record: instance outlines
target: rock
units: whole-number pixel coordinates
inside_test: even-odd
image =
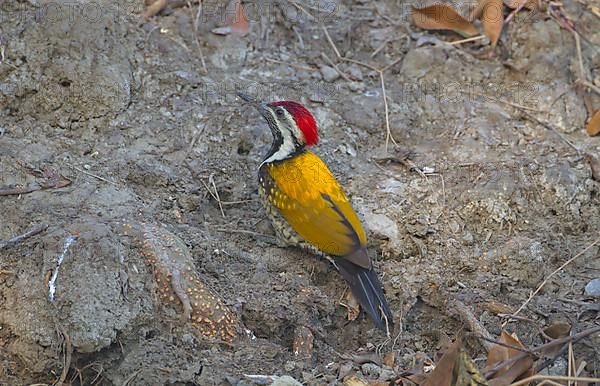
[[[587,283],[585,287],[584,294],[587,296],[600,297],[600,278],[596,278]]]
[[[286,375],[279,377],[277,377],[270,386],[302,386],[302,384],[295,379],[290,376]]]
[[[340,76],[336,69],[332,67],[328,66],[321,66],[320,70],[324,80],[327,82],[333,82],[339,78]]]

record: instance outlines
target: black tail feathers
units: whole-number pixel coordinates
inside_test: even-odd
[[[357,299],[362,308],[366,311],[379,329],[386,331],[386,318],[387,320],[387,327],[391,331],[393,327],[393,316],[382,290],[382,285],[376,273],[373,269],[367,269],[359,266],[349,261],[343,257],[336,257],[334,260],[342,275],[349,285],[353,294]]]

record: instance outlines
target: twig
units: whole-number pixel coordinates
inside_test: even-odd
[[[286,62],[275,59],[269,58],[265,58],[265,60],[269,62],[281,64],[300,69],[310,71],[317,71],[315,70],[317,69],[306,66],[304,66],[300,65],[289,62]]]
[[[0,242],[0,250],[13,245],[25,239],[29,238],[38,234],[44,231],[48,228],[48,224],[39,224],[29,231],[20,235],[18,235],[8,240]]]
[[[383,71],[379,71],[380,78],[383,97],[384,107],[385,119],[386,133],[385,148],[387,153],[389,142],[391,140],[395,146],[397,144],[391,132],[389,120],[389,110],[388,106],[387,99],[385,84]]]
[[[378,47],[377,47],[371,55],[371,58],[375,57],[385,46],[393,40],[396,40],[389,37]]]
[[[403,60],[403,57],[400,57],[390,63],[379,70],[381,73],[385,72],[390,68],[398,63]]]
[[[381,71],[377,68],[367,63],[362,62],[354,59],[343,57],[342,56],[341,60],[345,61],[359,65],[363,66],[377,72]]]
[[[275,237],[265,234],[263,234],[258,232],[240,229],[232,229],[218,228],[214,230],[218,231],[216,232],[232,233],[236,233],[252,235],[275,239]]]
[[[584,80],[586,80],[585,68],[584,67],[580,40],[579,35],[576,31],[572,31],[573,33],[576,44],[576,49],[578,57],[580,75],[579,79]]]
[[[333,67],[346,81],[350,82],[352,81],[344,72],[339,69],[338,65],[333,62],[325,53],[321,52],[321,57]]]
[[[63,367],[60,377],[56,384],[56,385],[61,386],[63,385],[69,371],[71,363],[71,358],[73,350],[69,335],[62,328],[59,334],[63,335],[66,346],[64,349],[65,353]]]
[[[508,386],[515,386],[528,385],[530,382],[538,380],[544,381],[548,380],[561,381],[571,381],[592,383],[593,382],[600,382],[600,378],[579,377],[565,376],[561,376],[539,375],[539,374],[524,379],[514,383],[513,383]]]
[[[531,349],[529,351],[536,352],[542,352],[542,351],[555,346],[562,345],[569,342],[576,342],[581,339],[595,333],[600,332],[600,325],[583,331],[577,334],[562,338],[553,340],[550,342]],[[494,366],[486,371],[484,375],[489,378],[494,374],[500,369],[506,366],[512,365],[514,363],[526,357],[531,354],[526,353],[522,353],[515,356],[504,361],[498,363]]]
[[[516,315],[525,308],[525,307],[537,294],[543,288],[550,278],[554,276],[555,274],[559,272],[576,259],[582,255],[590,249],[595,245],[600,242],[600,238],[598,238],[581,251],[574,256],[568,260],[555,270],[546,278],[543,281],[537,288],[528,298],[512,315]],[[507,322],[506,320],[503,324],[503,327]]]
[[[533,111],[538,112],[543,112],[543,111],[536,108],[534,108],[526,106],[509,101],[489,96],[482,93],[474,92],[471,94],[475,95],[490,99],[516,108]]]
[[[324,25],[321,25],[322,30],[323,30],[326,37],[329,43],[332,47],[337,57],[337,58],[341,59],[342,57],[342,56],[336,46],[329,34],[328,30],[327,29]]]
[[[201,61],[202,68],[205,75],[209,73],[208,72],[204,56],[198,37],[198,26],[202,11],[202,0],[198,0],[198,9],[196,14],[193,20],[193,29],[194,41],[198,49],[198,53]],[[188,5],[191,11],[192,9],[192,5],[188,0]]]
[[[446,307],[449,313],[459,317],[462,322],[468,325],[469,329],[480,337],[484,338],[483,345],[488,352],[495,346],[489,342],[495,342],[495,341],[490,333],[482,325],[467,306],[461,301],[457,299],[450,299],[447,303]]]
[[[578,148],[571,142],[566,138],[554,127],[549,123],[541,120],[534,116],[524,111],[521,111],[521,114],[526,118],[542,126],[551,131],[559,137],[564,142],[578,153],[582,152]]]
[[[317,19],[314,16],[301,6],[299,4],[292,0],[287,0],[298,9],[308,16],[310,19],[315,20]]]
[[[531,350],[521,347],[508,344],[483,336],[479,335],[475,333],[472,333],[471,335],[494,344],[495,345],[497,345],[511,349],[525,353],[532,354]]]
[[[479,35],[477,36],[476,36],[459,40],[450,42],[448,42],[448,44],[453,45],[458,45],[464,43],[480,40],[484,39],[486,37],[483,35]]]
[[[141,368],[135,371],[123,382],[122,386],[128,386],[131,381],[133,381],[142,370]]]
[[[521,10],[524,8],[528,1],[529,0],[521,0],[521,1],[517,7],[517,8],[514,9],[505,20],[504,23],[505,25],[509,23],[511,21],[515,14],[516,14]]]
[[[119,186],[116,183],[105,178],[92,173],[88,172],[73,165],[69,163],[66,163],[66,165],[67,165],[73,169],[80,172],[84,174],[95,178],[113,185],[115,186]]]
[[[595,86],[595,85],[588,81],[584,79],[578,79],[577,81],[576,79],[576,83],[580,84],[590,89],[600,95],[600,87]]]
[[[217,201],[223,218],[225,218],[225,216],[223,208],[219,194],[218,190],[215,183],[213,176],[213,174],[212,173],[209,177],[209,181],[212,185],[214,189],[215,195],[216,196],[214,196]]]

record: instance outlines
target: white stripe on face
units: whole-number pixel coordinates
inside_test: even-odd
[[[270,109],[268,110],[274,122],[276,122],[282,138],[282,143],[278,149],[268,158],[261,164],[268,163],[285,159],[296,150],[296,142],[295,137],[299,143],[304,143],[304,138],[302,133],[297,126],[293,117],[286,109],[278,105],[274,110]],[[282,111],[284,115],[278,115],[275,111]]]

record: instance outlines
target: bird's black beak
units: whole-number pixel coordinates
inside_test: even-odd
[[[248,94],[241,92],[237,92],[237,95],[243,100],[247,102],[253,106],[264,116],[268,113],[268,108],[266,104],[258,102],[256,99]]]

